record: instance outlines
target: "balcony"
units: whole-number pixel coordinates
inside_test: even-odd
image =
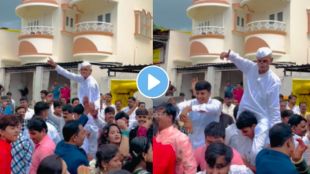
[[[198,26],[193,28],[193,31],[192,35],[193,35],[190,39],[191,43],[190,46],[190,57],[193,63],[193,64],[212,63],[218,61],[219,56],[220,54],[224,49],[224,28],[219,26]]]
[[[273,56],[274,58],[278,58],[286,54],[285,51],[286,28],[286,24],[284,22],[271,20],[261,20],[259,21],[255,21],[251,22],[246,25],[245,40],[245,55],[253,59],[255,58],[255,53],[259,47],[270,47],[273,51]]]
[[[22,17],[33,14],[42,14],[42,12],[52,12],[52,10],[56,9],[58,6],[57,0],[22,0],[20,6],[19,4],[16,8],[16,12],[17,16]]]
[[[210,12],[210,10],[214,12],[222,11],[226,9],[230,6],[228,1],[226,0],[192,0],[192,4],[191,6],[187,8],[187,15],[191,18],[196,18],[202,15],[203,14]]]
[[[107,56],[112,55],[113,31],[113,25],[110,23],[94,21],[85,21],[87,22],[82,22],[77,24],[76,27],[76,31],[74,39],[73,56],[84,60],[87,58],[91,58],[100,59]]]
[[[34,63],[45,62],[47,56],[51,56],[52,55],[53,45],[53,34],[54,30],[53,27],[49,26],[29,26],[27,27],[22,27],[21,34],[19,37],[19,50],[18,54],[20,59],[21,59],[22,63]]]

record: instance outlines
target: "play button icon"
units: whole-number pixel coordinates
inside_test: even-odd
[[[165,94],[169,86],[169,79],[167,74],[165,70],[160,67],[156,66],[147,66],[140,71],[137,77],[137,86],[140,93],[144,96],[148,98],[157,98]]]

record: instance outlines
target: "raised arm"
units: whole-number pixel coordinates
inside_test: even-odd
[[[47,63],[58,72],[57,73],[71,80],[73,80],[79,82],[83,80],[83,77],[77,74],[73,73],[72,73],[58,65],[54,62],[52,58],[49,58],[48,62]]]
[[[223,59],[225,58],[231,61],[236,65],[238,69],[242,71],[244,73],[246,73],[251,69],[257,65],[254,62],[242,57],[238,54],[230,50],[227,52],[223,52],[220,54],[220,58]]]

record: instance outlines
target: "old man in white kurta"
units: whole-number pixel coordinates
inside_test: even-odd
[[[257,49],[256,56],[257,63],[241,57],[236,53],[232,51],[224,52],[221,53],[221,59],[226,58],[231,61],[236,65],[238,69],[242,71],[246,79],[245,84],[245,90],[239,107],[238,116],[242,111],[248,110],[252,112],[256,115],[258,122],[255,128],[255,136],[253,140],[252,150],[256,149],[255,151],[257,152],[265,146],[266,140],[264,139],[268,139],[268,131],[270,127],[277,123],[281,121],[279,103],[279,95],[280,87],[281,83],[279,77],[268,67],[272,62],[272,49],[265,47]]]
[[[59,74],[71,80],[76,81],[79,85],[78,93],[78,97],[80,101],[83,101],[84,97],[88,97],[89,101],[90,102],[94,103],[96,108],[99,109],[100,107],[100,93],[99,86],[97,82],[93,76],[91,76],[92,71],[91,64],[88,62],[83,62],[80,67],[80,74],[77,74],[70,72],[67,70],[58,65],[50,58],[48,62],[48,64],[52,66],[57,72]]]

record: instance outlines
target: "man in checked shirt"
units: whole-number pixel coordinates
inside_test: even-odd
[[[25,174],[29,173],[29,170],[31,162],[33,149],[33,144],[29,137],[28,130],[27,130],[25,118],[26,108],[22,106],[20,106],[16,108],[16,115],[19,116],[21,123],[20,125],[21,131],[17,140],[17,141],[12,144],[12,151],[11,149],[12,156],[12,160],[11,164],[12,174]]]

